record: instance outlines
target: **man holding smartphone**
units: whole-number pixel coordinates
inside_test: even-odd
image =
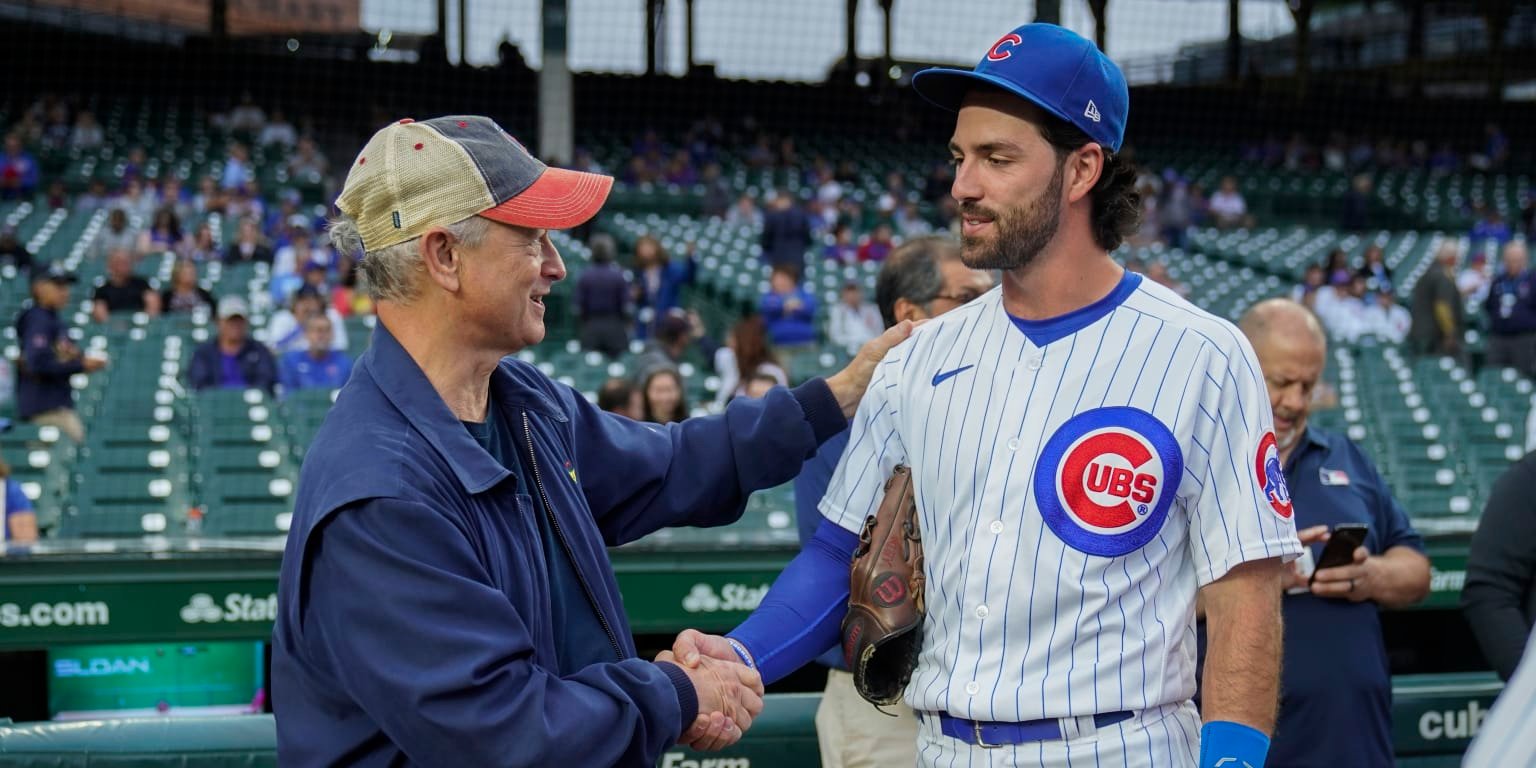
[[[1253,306],[1238,323],[1252,344],[1265,379],[1273,411],[1278,457],[1266,471],[1283,472],[1294,509],[1299,540],[1313,550],[1291,564],[1283,605],[1284,635],[1280,711],[1266,767],[1331,765],[1392,766],[1390,677],[1377,606],[1402,607],[1423,599],[1429,590],[1430,570],[1420,538],[1370,459],[1347,437],[1307,425],[1312,395],[1326,365],[1327,339],[1318,319],[1303,305],[1287,299],[1272,299]]]

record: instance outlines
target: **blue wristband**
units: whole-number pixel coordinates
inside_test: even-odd
[[[727,642],[746,667],[755,670],[757,665],[754,660],[743,644],[734,638],[726,637]]]
[[[1204,724],[1201,730],[1201,750],[1199,764],[1200,768],[1263,768],[1264,763],[1271,740],[1258,730],[1243,724],[1227,721],[1212,721]]]

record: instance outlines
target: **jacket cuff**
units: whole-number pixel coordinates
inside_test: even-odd
[[[698,714],[698,702],[697,693],[687,674],[676,664],[669,662],[656,662],[657,666],[665,673],[674,686],[676,690],[681,716],[679,735],[686,733],[692,725]]]
[[[834,435],[848,428],[849,420],[843,416],[842,409],[823,378],[813,378],[790,390],[791,394],[800,405],[806,420],[812,428],[818,446]]]

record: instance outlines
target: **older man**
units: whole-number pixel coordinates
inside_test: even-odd
[[[1460,254],[1458,245],[1453,241],[1444,241],[1436,252],[1435,262],[1416,283],[1412,292],[1410,306],[1411,325],[1409,335],[1412,346],[1417,353],[1432,355],[1461,356],[1461,339],[1466,325],[1463,301],[1456,283],[1456,270]]]
[[[1318,550],[1340,523],[1369,525],[1364,545],[1354,550],[1352,564],[1312,571],[1314,560],[1306,558],[1294,563],[1283,602],[1284,635],[1280,709],[1266,768],[1290,766],[1377,766],[1393,764],[1390,677],[1379,618],[1379,607],[1402,607],[1419,601],[1428,593],[1430,571],[1421,540],[1370,459],[1345,436],[1307,425],[1313,390],[1321,377],[1326,359],[1326,337],[1316,317],[1302,305],[1284,298],[1255,304],[1238,323],[1257,355],[1273,411],[1276,440],[1301,542]]]
[[[1523,241],[1515,240],[1504,245],[1502,251],[1503,270],[1493,281],[1484,302],[1489,324],[1487,362],[1489,366],[1514,368],[1526,375],[1536,375],[1536,273],[1530,269],[1527,246]]]
[[[364,252],[359,266],[378,309],[376,334],[307,454],[280,579],[273,674],[280,761],[285,765],[651,766],[674,741],[709,749],[733,742],[762,706],[759,676],[739,663],[713,662],[685,668],[664,655],[654,663],[637,657],[605,549],[669,525],[721,525],[737,520],[751,491],[780,484],[853,413],[879,358],[911,329],[907,323],[868,345],[849,368],[829,378],[733,403],[723,415],[659,427],[608,414],[509,355],[544,339],[545,296],[566,271],[548,231],[577,226],[595,214],[611,189],[609,177],[547,168],[488,118],[466,116],[394,123],[376,133],[352,164],[331,232],[342,253]]]

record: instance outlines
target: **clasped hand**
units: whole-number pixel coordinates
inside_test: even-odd
[[[739,741],[763,707],[764,688],[760,675],[744,663],[722,636],[706,635],[695,630],[685,630],[677,638],[672,649],[658,654],[655,661],[676,663],[689,677],[698,696],[698,714],[693,724],[682,734],[679,743],[697,750],[711,751],[730,746]]]

